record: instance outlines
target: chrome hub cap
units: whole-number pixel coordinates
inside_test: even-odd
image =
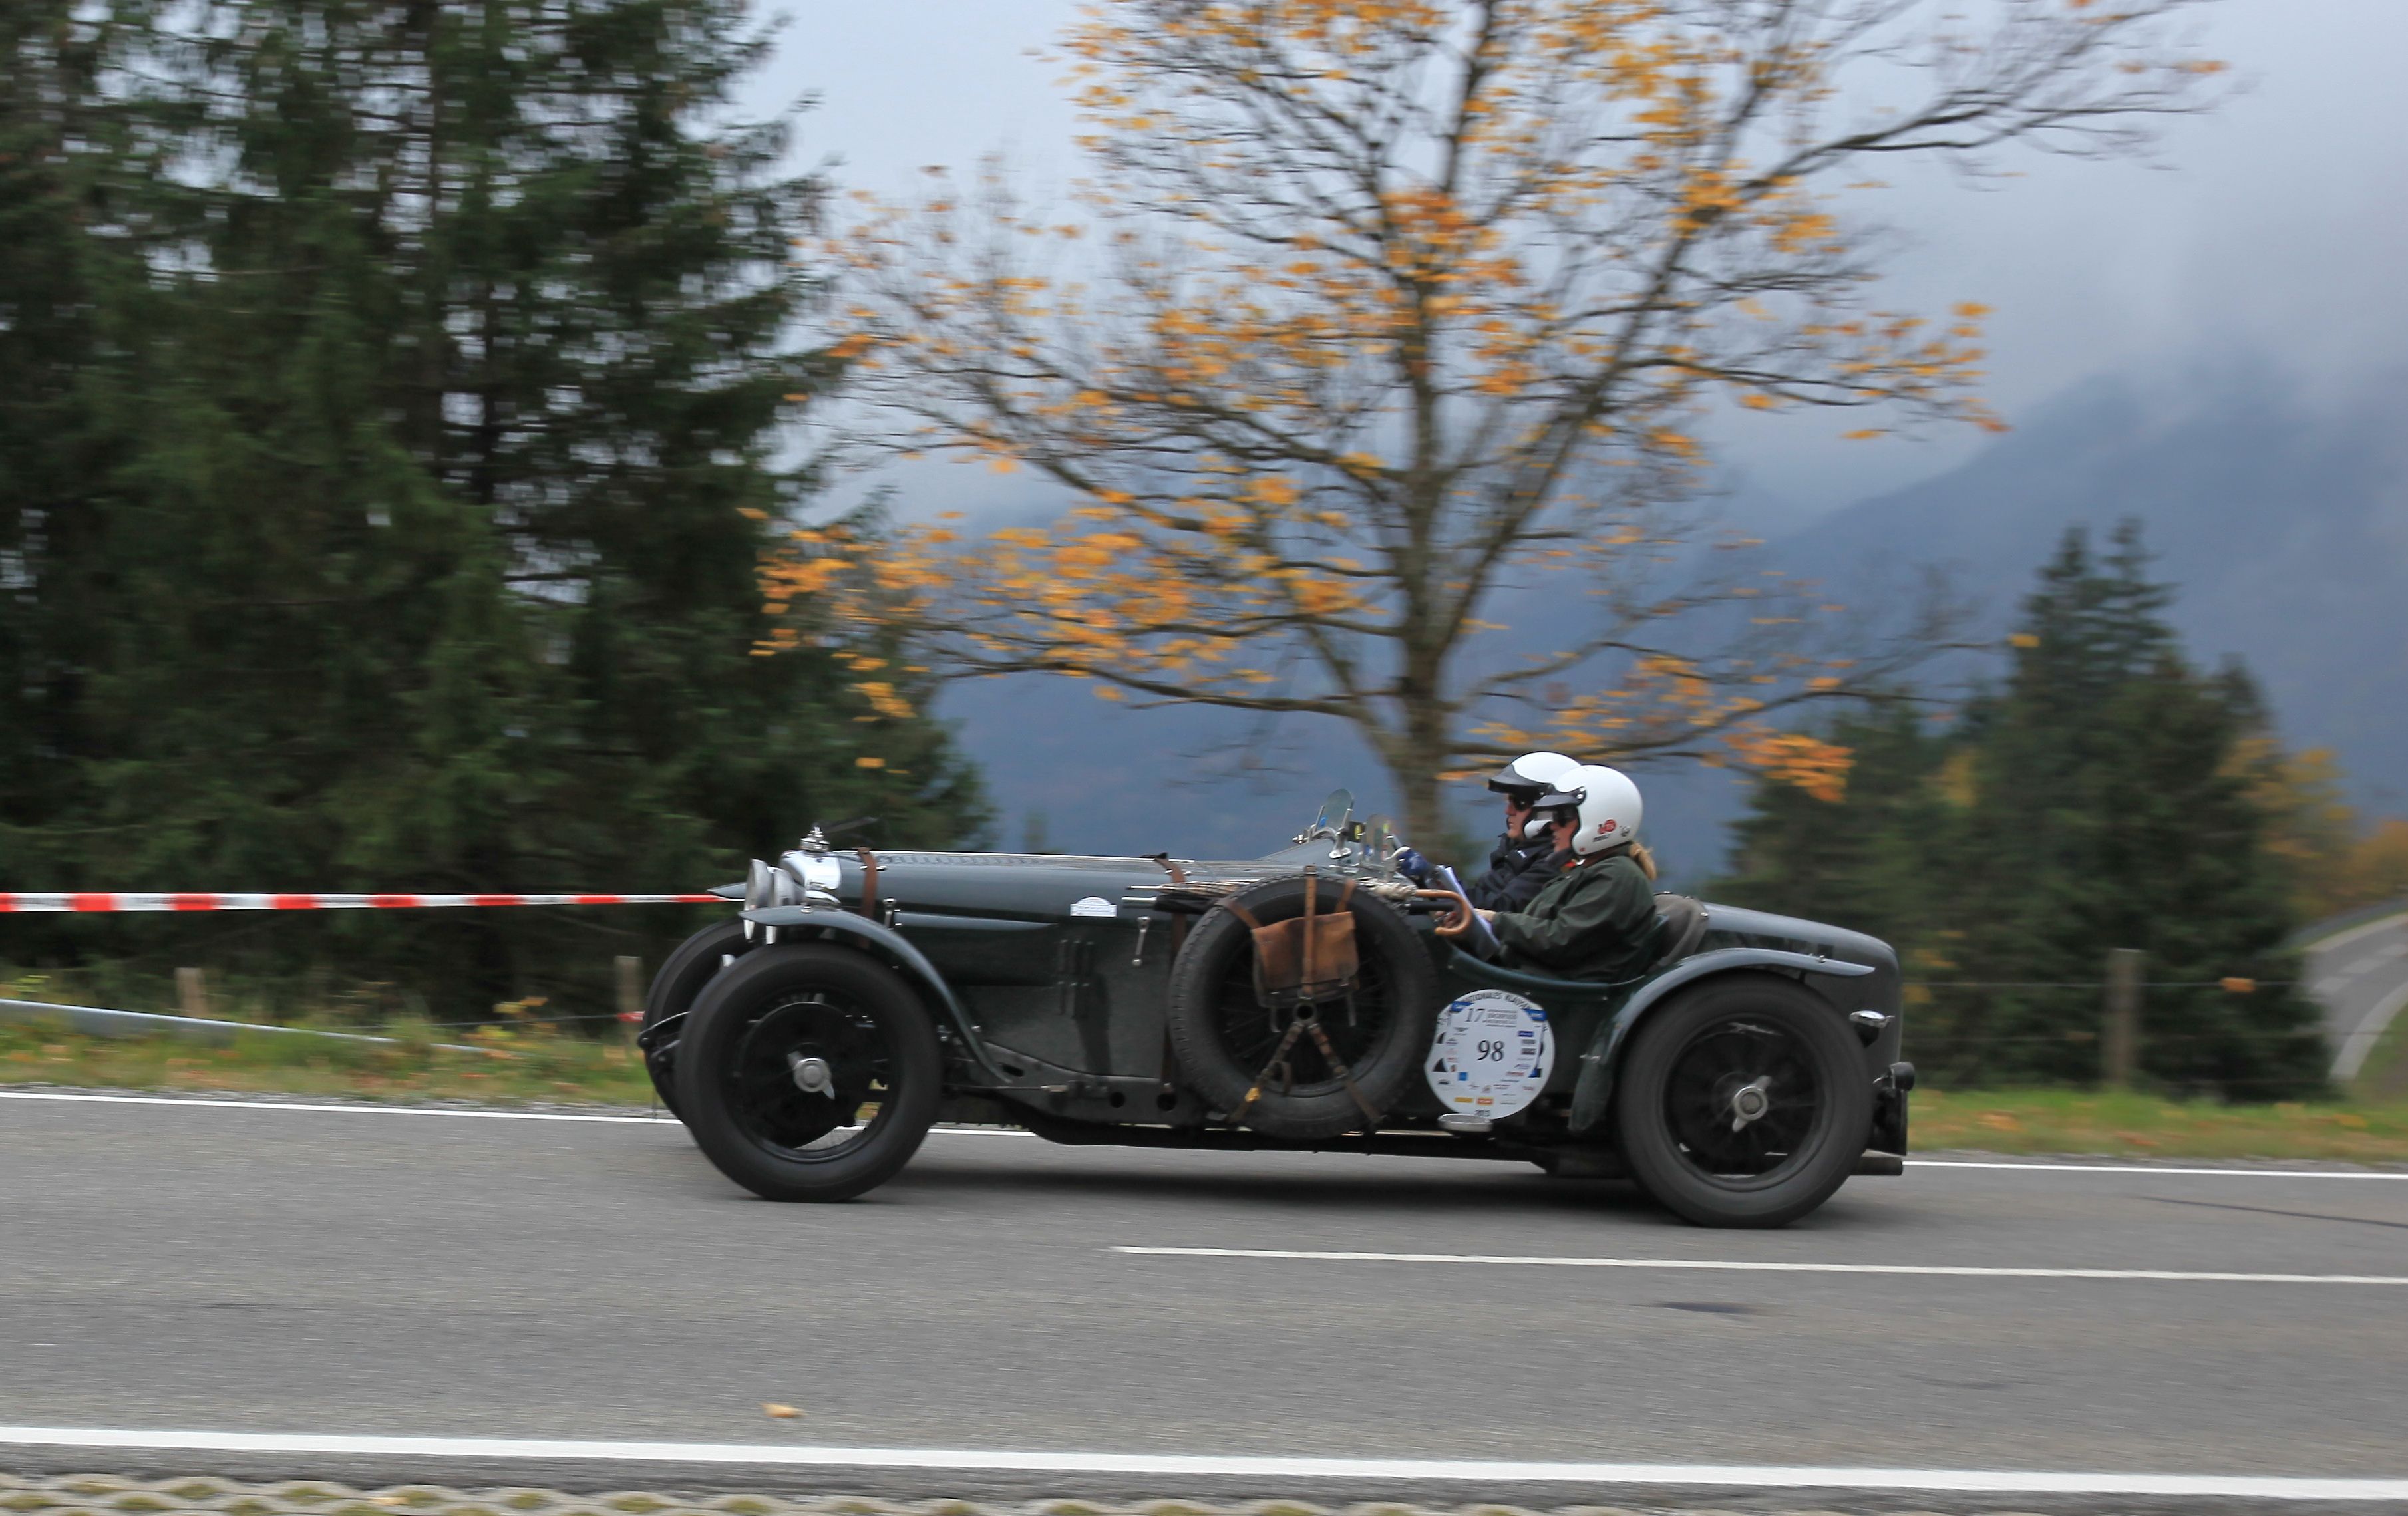
[[[789,1052],[788,1061],[795,1085],[807,1094],[826,1095],[833,1094],[834,1082],[830,1065],[822,1058]]]
[[[1764,1116],[1771,1108],[1768,1089],[1769,1078],[1760,1077],[1733,1092],[1729,1101],[1731,1116],[1730,1130],[1737,1132]]]

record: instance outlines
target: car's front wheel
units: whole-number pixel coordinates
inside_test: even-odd
[[[909,1162],[933,1122],[940,1101],[941,1053],[934,1029],[918,997],[895,970],[856,950],[820,943],[755,949],[714,978],[695,1001],[681,1039],[675,1077],[680,1110],[697,1145],[724,1174],[765,1199],[830,1202],[853,1198],[889,1180]]]
[[[741,920],[717,923],[689,937],[666,960],[650,987],[638,1039],[647,1073],[660,1099],[673,1115],[681,1115],[676,1085],[675,1069],[686,1017],[702,989],[749,946]]]
[[[1871,1086],[1857,1040],[1831,1007],[1801,984],[1773,975],[1748,973],[1713,978],[1682,994],[1641,1023],[1616,1080],[1616,1124],[1622,1152],[1634,1179],[1657,1200],[1692,1223],[1719,1227],[1779,1227],[1822,1205],[1852,1173],[1870,1131]]]

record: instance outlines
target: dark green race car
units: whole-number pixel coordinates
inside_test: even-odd
[[[1687,1221],[1719,1226],[1782,1226],[1818,1207],[1851,1175],[1899,1173],[1914,1071],[1903,1062],[1897,956],[1879,940],[1829,925],[1659,895],[1658,958],[1641,977],[1610,985],[1508,970],[1460,950],[1434,930],[1450,908],[1397,873],[1386,826],[1355,822],[1341,791],[1287,849],[1250,861],[834,850],[818,835],[721,894],[742,900],[741,917],[690,937],[658,972],[639,1037],[654,1084],[713,1163],[736,1182],[771,1200],[847,1200],[894,1177],[937,1122],[1018,1124],[1055,1142],[1208,1150],[1295,1149],[1520,1161],[1566,1176],[1627,1176]]]

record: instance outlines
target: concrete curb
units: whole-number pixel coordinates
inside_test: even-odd
[[[1894,1494],[1819,1492],[1816,1504],[1736,1490],[1707,1506],[1674,1492],[1629,1492],[1630,1504],[1604,1505],[1569,1491],[1561,1500],[1460,1503],[1398,1498],[1352,1501],[1226,1494],[1214,1497],[1117,1499],[970,1488],[956,1495],[847,1494],[828,1491],[777,1490],[769,1480],[683,1480],[644,1491],[573,1479],[550,1487],[506,1483],[453,1485],[306,1479],[244,1480],[218,1474],[165,1474],[152,1478],[110,1473],[0,1474],[0,1510],[22,1516],[166,1516],[182,1511],[219,1516],[2073,1516],[2103,1511],[2189,1516],[2201,1512],[2280,1510],[2290,1516],[2330,1510],[2356,1516],[2399,1509],[2388,1504],[2120,1497],[2110,1501],[1950,1496],[1941,1509]]]

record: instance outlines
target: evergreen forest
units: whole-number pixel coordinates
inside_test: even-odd
[[[734,91],[765,50],[736,0],[15,0],[0,9],[0,880],[14,890],[685,891],[724,881],[816,821],[871,814],[882,845],[979,836],[987,818],[976,778],[937,725],[856,690],[861,664],[894,651],[820,626],[798,653],[766,659],[756,567],[774,523],[813,490],[792,427],[828,373],[792,336],[815,290],[791,246],[812,226],[824,187],[787,172],[788,123],[740,119]],[[614,955],[657,956],[698,918],[676,908],[14,920],[0,957],[22,965],[106,963],[140,978],[202,960],[296,994],[347,981],[404,986],[423,1014],[475,1014],[527,995],[603,1011]]]
[[[1822,799],[1777,780],[1760,783],[1735,831],[1732,869],[1711,897],[1851,924],[1897,946],[1908,979],[1909,1052],[1934,1085],[2091,1083],[2101,1075],[2102,979],[2111,949],[2143,952],[2137,1075],[2169,1092],[2265,1101],[2319,1093],[2329,1052],[2285,939],[2316,893],[2323,851],[2286,846],[2301,833],[2301,789],[2244,669],[2194,667],[2161,616],[2172,591],[2152,580],[2138,528],[2127,523],[2100,551],[2081,530],[2069,531],[2023,608],[2002,679],[1943,720],[1904,697],[1838,720],[1827,734],[1855,755],[1842,798]]]

